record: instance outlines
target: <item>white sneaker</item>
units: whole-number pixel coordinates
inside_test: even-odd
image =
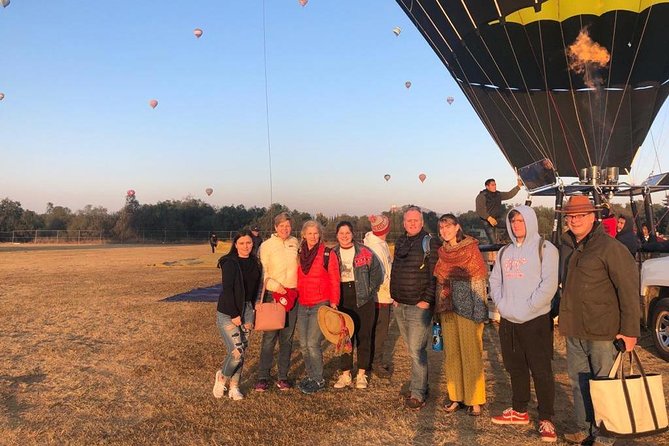
[[[223,397],[227,389],[225,384],[221,370],[217,370],[215,377],[215,383],[213,389],[213,393],[214,397],[218,399]]]
[[[366,374],[358,374],[356,379],[356,383],[355,385],[356,389],[366,389],[368,386],[368,380]]]
[[[236,401],[241,400],[245,397],[244,396],[241,392],[238,387],[231,387],[229,390],[228,394],[229,398]]]
[[[342,373],[337,381],[334,385],[334,388],[339,389],[347,387],[352,385],[352,378],[350,374],[348,374]]]

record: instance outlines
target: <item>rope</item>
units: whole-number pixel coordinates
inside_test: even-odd
[[[266,114],[267,149],[268,151],[269,179],[270,202],[268,209],[270,209],[273,203],[273,188],[272,167],[271,144],[270,124],[269,113],[268,77],[267,70],[267,55],[266,32],[266,2],[263,0],[262,7],[263,31],[263,47],[264,69],[265,96]]]

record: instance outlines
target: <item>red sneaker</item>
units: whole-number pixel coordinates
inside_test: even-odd
[[[492,424],[508,425],[513,424],[520,425],[524,425],[529,424],[529,416],[527,412],[517,412],[511,408],[509,408],[503,411],[502,415],[496,416],[491,418]]]
[[[547,442],[557,442],[557,436],[554,424],[549,420],[539,420],[539,432],[541,436],[542,441]]]

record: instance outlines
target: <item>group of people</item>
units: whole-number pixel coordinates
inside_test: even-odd
[[[586,196],[572,196],[563,209],[568,230],[563,234],[559,250],[539,234],[536,213],[528,206],[516,206],[505,216],[511,242],[500,250],[491,275],[475,238],[465,235],[455,214],[443,214],[438,221],[439,238],[428,234],[424,228],[422,210],[411,205],[403,214],[404,233],[396,240],[393,258],[385,240],[390,225],[386,216],[371,216],[372,229],[361,243],[355,240],[351,223],[341,221],[336,228],[337,245],[331,250],[323,244],[321,224],[313,220],[303,224],[301,242],[291,235],[291,220],[285,212],[275,218],[275,233],[259,247],[259,264],[254,257],[252,235],[244,231],[234,238],[231,252],[220,260],[224,283],[219,301],[217,322],[228,352],[221,369],[216,373],[214,395],[219,398],[227,392],[231,399],[242,399],[239,383],[256,296],[269,301],[280,296],[297,297],[294,305],[288,305],[285,329],[263,332],[255,391],[268,391],[275,346],[279,340],[277,388],[286,391],[293,386],[288,376],[293,336],[297,326],[307,376],[296,386],[307,395],[324,389],[322,337],[317,318],[318,309],[325,305],[347,314],[356,322],[352,338],[356,351],[355,374],[352,354],[340,356],[340,374],[333,382],[336,389],[352,386],[359,389],[367,388],[370,370],[380,376],[388,376],[392,354],[382,347],[391,321],[396,323],[411,360],[410,386],[403,395],[405,408],[420,410],[428,399],[429,381],[427,348],[433,320],[441,321],[448,397],[442,404],[446,415],[465,409],[470,416],[480,416],[487,399],[483,363],[483,330],[487,317],[487,289],[501,314],[499,336],[504,366],[510,377],[512,394],[511,407],[491,417],[494,424],[529,425],[530,375],[534,383],[538,406],[538,431],[542,441],[555,442],[558,437],[552,419],[554,414],[555,382],[551,363],[553,352],[553,323],[551,311],[559,297],[560,332],[566,339],[568,374],[573,393],[575,429],[563,437],[572,444],[590,441],[597,446],[613,444],[613,440],[596,429],[587,378],[607,375],[618,352],[612,341],[621,338],[626,350],[632,350],[639,335],[638,272],[632,256],[625,246],[606,234],[596,217],[597,210]]]

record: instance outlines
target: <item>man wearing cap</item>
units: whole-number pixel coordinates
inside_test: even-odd
[[[502,201],[511,199],[519,192],[522,182],[519,177],[517,181],[517,186],[507,192],[503,192],[497,191],[495,179],[491,178],[485,181],[485,189],[479,192],[476,198],[476,212],[484,222],[484,228],[488,239],[491,244],[499,243],[497,229],[498,223],[502,217],[503,212]]]
[[[260,227],[256,225],[254,225],[251,229],[252,239],[253,243],[253,247],[252,254],[256,256],[258,256],[259,248],[263,241],[262,237],[260,235]]]
[[[614,444],[615,440],[597,431],[589,388],[589,378],[608,375],[617,353],[613,341],[621,338],[624,342],[626,351],[632,351],[640,334],[639,281],[638,269],[632,256],[624,245],[606,234],[601,224],[596,222],[596,209],[591,203],[587,196],[571,196],[563,211],[569,231],[563,233],[560,253],[562,292],[559,315],[559,330],[566,339],[568,373],[573,394],[576,423],[576,432],[564,435],[567,441],[576,444],[592,440],[594,446],[605,446]]]
[[[298,251],[299,244],[297,239],[291,235],[292,226],[289,215],[284,212],[276,216],[274,220],[275,233],[260,246],[260,259],[263,269],[263,278],[267,292],[263,297],[264,301],[274,300],[273,294],[278,294],[286,299],[287,310],[294,303],[297,285]],[[288,374],[297,314],[298,305],[294,304],[286,315],[286,327],[280,330],[263,332],[258,369],[258,379],[254,389],[260,392],[268,390],[269,386],[270,370],[273,364],[274,351],[277,340],[279,341],[278,371],[276,385],[281,390],[289,390],[292,386],[288,379]]]
[[[390,282],[392,259],[386,237],[390,230],[390,222],[387,216],[383,215],[372,215],[368,217],[371,225],[372,231],[366,233],[363,243],[371,249],[377,256],[382,266],[384,278],[376,297],[376,304],[377,308],[374,337],[374,356],[372,364],[376,375],[385,378],[390,378],[393,342],[389,340],[386,346],[386,341],[391,321],[393,300],[390,296]]]
[[[428,380],[427,341],[431,337],[432,307],[434,303],[436,282],[433,275],[440,243],[436,237],[431,237],[423,228],[424,223],[421,209],[415,206],[411,206],[404,212],[403,221],[405,232],[396,242],[390,282],[390,290],[394,305],[395,319],[412,361],[411,371],[410,394],[405,400],[405,408],[419,410],[424,406],[427,395]]]

